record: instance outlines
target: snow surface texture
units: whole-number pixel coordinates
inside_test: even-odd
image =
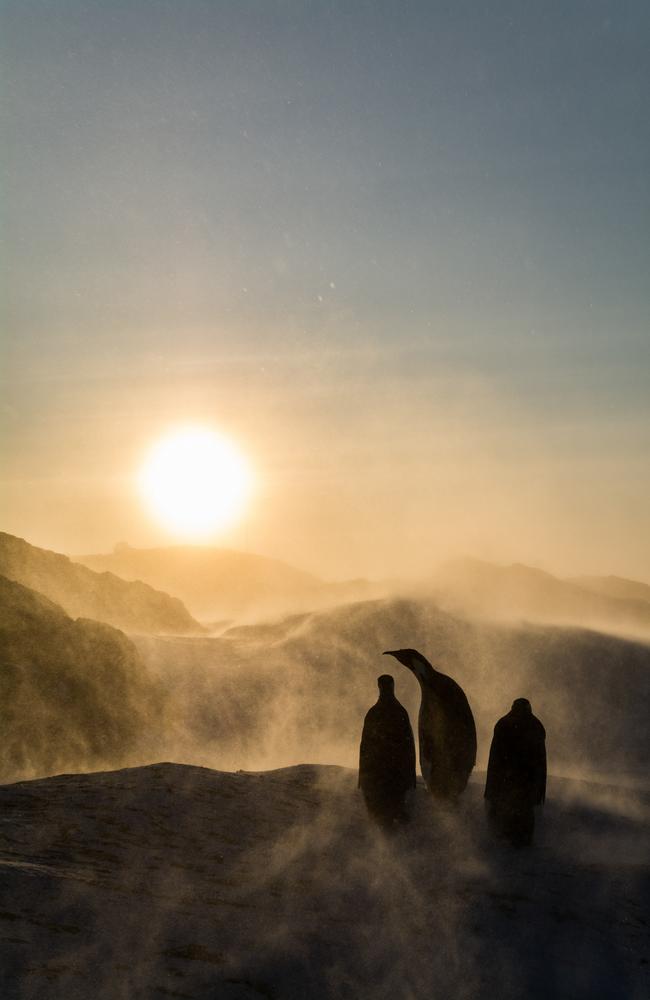
[[[470,784],[457,809],[437,807],[420,785],[414,794],[412,823],[388,838],[370,824],[351,769],[307,764],[275,771],[227,773],[190,766],[159,764],[114,772],[61,776],[0,787],[0,995],[4,1000],[168,997],[228,1000],[330,998],[388,1000],[444,998],[640,998],[650,995],[648,915],[650,793],[627,792],[581,782],[550,779],[549,797],[531,849],[516,851],[491,839],[484,819],[481,775]]]

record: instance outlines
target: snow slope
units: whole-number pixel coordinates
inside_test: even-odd
[[[645,998],[650,992],[648,921],[650,794],[553,779],[535,847],[517,852],[491,840],[484,823],[480,775],[469,787],[457,811],[436,809],[421,786],[414,794],[412,823],[388,840],[369,825],[352,770],[329,766],[302,765],[277,771],[227,773],[174,763],[111,772],[61,776],[0,787],[0,995],[4,1000],[166,997],[234,1000],[312,998],[414,998]]]

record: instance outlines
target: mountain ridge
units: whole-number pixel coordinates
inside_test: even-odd
[[[564,579],[546,571],[520,562],[504,565],[471,558],[451,560],[423,581],[370,581],[362,578],[330,583],[278,559],[237,550],[200,546],[175,546],[141,549],[122,544],[111,553],[77,557],[82,564],[97,570],[109,570],[128,580],[141,579],[151,585],[178,595],[201,621],[219,620],[222,628],[229,623],[239,626],[364,601],[392,596],[432,595],[441,607],[468,615],[498,620],[554,622],[650,637],[650,602],[641,598],[650,587],[638,581],[609,577]]]
[[[2,753],[0,757],[0,781],[80,767],[90,769],[127,762],[135,752],[142,752],[143,733],[151,734],[153,719],[157,727],[164,717],[164,698],[130,638],[108,624],[84,618],[72,619],[63,609],[43,595],[0,574],[0,626],[1,672],[0,722],[2,730]]]
[[[111,553],[77,556],[80,563],[94,570],[110,570],[126,580],[143,580],[151,585],[178,595],[191,612],[202,621],[252,617],[270,617],[325,606],[384,591],[385,586],[360,579],[338,582],[327,582],[282,560],[249,552],[206,546],[172,546],[143,549],[120,544]]]
[[[517,697],[528,697],[547,728],[551,758],[558,773],[637,776],[647,774],[648,756],[644,722],[650,709],[650,644],[583,628],[541,624],[473,621],[441,609],[430,599],[387,598],[317,611],[276,622],[232,628],[218,637],[195,639],[142,637],[135,640],[144,661],[164,680],[179,716],[179,727],[191,736],[192,761],[214,766],[253,768],[294,763],[300,758],[351,766],[358,752],[358,739],[364,714],[376,697],[376,677],[387,670],[383,650],[413,646],[463,687],[475,715],[479,739],[479,762],[485,763],[493,726]],[[409,672],[393,666],[397,696],[416,723],[420,689]]]
[[[583,576],[567,578],[572,582],[583,588],[614,597],[630,600],[639,600],[650,604],[650,584],[640,581],[611,574],[609,575]]]
[[[650,602],[624,596],[616,596],[609,590],[581,585],[578,578],[563,579],[547,571],[518,562],[506,566],[470,558],[463,558],[446,562],[425,586],[434,594],[442,606],[474,616],[503,620],[523,619],[596,628],[600,631],[614,631],[650,637]],[[645,584],[620,578],[627,589],[644,588]]]
[[[189,613],[179,598],[157,590],[143,581],[126,581],[111,572],[98,573],[62,554],[34,546],[25,540],[0,531],[0,574],[47,597],[60,606],[73,618],[83,617],[103,622],[128,632],[139,631],[160,633],[200,634],[204,629]]]

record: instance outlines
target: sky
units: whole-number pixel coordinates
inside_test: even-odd
[[[110,550],[117,541],[145,547],[175,542],[144,510],[134,483],[146,450],[168,430],[189,423],[217,428],[238,444],[255,470],[255,491],[239,522],[210,543],[276,556],[328,577],[425,574],[453,554],[525,561],[557,573],[614,573],[650,580],[650,128],[650,6],[643,0],[535,2],[311,2],[307,0],[95,0],[1,0],[2,78],[2,528],[36,544],[72,554]]]

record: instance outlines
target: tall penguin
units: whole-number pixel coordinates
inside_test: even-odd
[[[385,829],[391,829],[395,824],[406,820],[405,796],[408,790],[416,787],[415,746],[408,713],[395,697],[393,676],[383,675],[378,678],[379,698],[376,704],[370,708],[365,716],[360,747],[359,770],[359,787],[362,791],[369,814]]]
[[[418,720],[419,751],[421,772],[428,789],[434,796],[445,799],[454,799],[465,789],[470,774],[475,764],[477,744],[475,723],[466,695],[458,684],[451,678],[434,669],[424,656],[414,649],[401,649],[384,652],[394,657],[415,675],[421,687],[421,702]]]

